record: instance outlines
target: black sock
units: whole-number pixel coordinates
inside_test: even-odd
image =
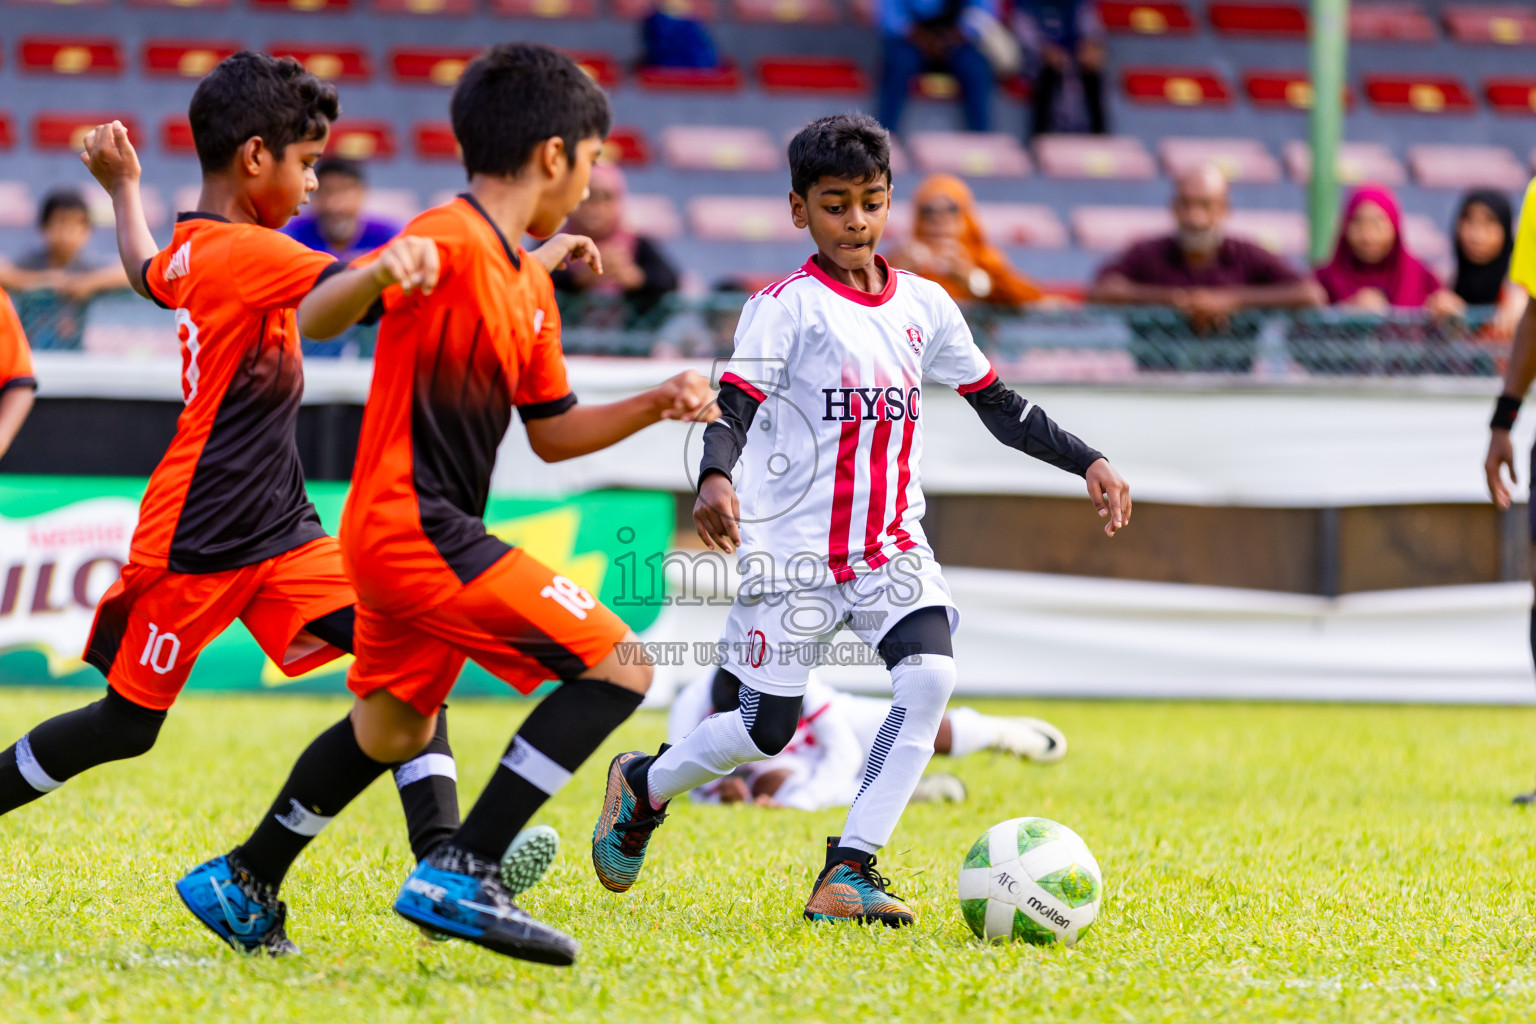
[[[448,738],[445,706],[439,708],[435,735],[422,753],[395,768],[393,773],[406,818],[410,845],[414,859],[419,862],[436,846],[452,836],[460,825],[456,780],[456,768]]]
[[[543,700],[522,724],[492,777],[455,836],[455,844],[489,861],[499,861],[515,836],[538,810],[638,707],[644,695],[602,680],[578,679],[566,683]]]
[[[1536,605],[1533,605],[1530,618],[1529,635],[1529,639],[1533,662],[1536,663]]]
[[[150,750],[168,713],[139,706],[109,687],[103,700],[42,722],[0,754],[0,814],[7,813],[46,794],[81,772],[106,762],[138,756]]]
[[[369,758],[358,745],[350,718],[344,718],[317,737],[301,755],[271,808],[246,842],[233,851],[255,878],[276,888],[297,856],[331,819],[360,794],[390,766]]]
[[[841,836],[828,836],[826,846],[827,852],[825,865],[818,877],[818,882],[830,872],[836,865],[850,861],[867,866],[873,861],[873,855],[865,851],[856,848],[840,846]]]

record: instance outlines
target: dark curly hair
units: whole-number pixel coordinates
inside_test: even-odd
[[[277,58],[251,51],[241,51],[220,62],[199,84],[192,97],[188,114],[198,156],[203,172],[218,172],[227,167],[247,140],[258,136],[279,160],[289,144],[322,138],[341,112],[335,87],[318,79],[293,58]]]
[[[809,123],[796,134],[789,144],[788,152],[793,190],[804,198],[820,178],[828,176],[859,182],[875,181],[882,175],[890,185],[890,133],[874,118],[864,114],[846,113],[823,117]]]

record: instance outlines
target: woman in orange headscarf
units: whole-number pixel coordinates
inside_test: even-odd
[[[940,174],[924,179],[914,195],[914,222],[912,240],[891,255],[890,263],[939,283],[957,302],[975,301],[1001,306],[1015,306],[1039,300],[1044,295],[1037,285],[1011,265],[1002,251],[986,241],[977,219],[974,197],[967,185],[955,176]]]

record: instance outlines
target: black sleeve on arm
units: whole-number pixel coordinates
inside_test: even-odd
[[[706,427],[703,436],[704,451],[697,482],[701,486],[707,475],[713,472],[721,473],[729,479],[747,440],[747,434],[762,399],[761,393],[754,395],[730,380],[722,380],[718,400],[720,417]]]
[[[145,291],[153,302],[161,308],[166,309],[172,308],[159,298],[149,283],[149,268],[154,258],[145,260],[140,270],[140,279]]]
[[[1038,405],[1033,405],[999,381],[995,381],[986,387],[963,396],[973,408],[992,434],[1002,443],[1064,470],[1083,476],[1091,465],[1104,456],[1074,435],[1062,429],[1050,419]]]

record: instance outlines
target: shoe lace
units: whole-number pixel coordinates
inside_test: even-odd
[[[876,859],[872,856],[868,864],[862,864],[855,862],[848,862],[855,872],[863,878],[871,885],[886,895],[896,899],[901,899],[895,893],[891,892],[889,888],[891,881],[879,873],[875,867]]]
[[[668,818],[666,811],[657,811],[648,817],[616,822],[613,826],[614,831],[621,833],[619,843],[621,852],[628,856],[636,856],[643,852],[651,833]]]

